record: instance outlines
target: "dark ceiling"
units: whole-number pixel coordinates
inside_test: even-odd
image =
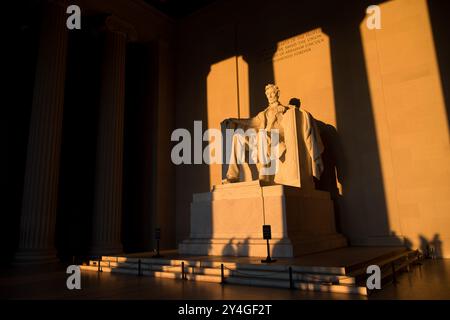
[[[144,0],[144,1],[158,10],[169,16],[173,18],[181,18],[187,16],[191,14],[197,10],[206,6],[214,2],[216,0]]]

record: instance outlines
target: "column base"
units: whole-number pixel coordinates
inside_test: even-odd
[[[40,249],[32,250],[19,250],[15,256],[13,261],[13,265],[18,265],[16,266],[39,264],[59,263],[61,261],[57,257],[57,253],[55,249],[45,250],[38,250]]]

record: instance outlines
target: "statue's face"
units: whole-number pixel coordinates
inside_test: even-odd
[[[265,93],[269,103],[270,104],[278,101],[279,97],[279,93],[273,88],[268,88]]]

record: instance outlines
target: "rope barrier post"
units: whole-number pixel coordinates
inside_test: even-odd
[[[407,254],[406,257],[406,261],[407,263],[406,268],[407,272],[410,272],[410,265],[409,254]]]
[[[397,283],[396,274],[395,265],[393,261],[391,264],[392,272],[393,284],[396,284]]]
[[[224,270],[224,265],[222,262],[221,267],[221,284],[224,284],[225,283]]]
[[[183,260],[181,267],[182,265],[182,280],[185,280],[185,275],[184,266],[184,262]]]
[[[98,272],[102,272],[101,263],[101,258],[99,258],[98,261]]]
[[[142,275],[141,270],[141,259],[139,259],[138,262],[138,276],[141,276]]]
[[[290,289],[294,289],[293,279],[292,268],[293,267],[289,266],[289,275]]]
[[[161,255],[160,254],[160,243],[161,233],[161,229],[158,227],[159,228],[155,228],[155,238],[157,246],[157,250],[156,255],[153,255],[152,258],[159,258],[163,256]]]
[[[419,267],[423,266],[422,265],[422,262],[421,262],[423,258],[423,257],[420,251],[418,249],[416,250],[415,251],[416,260],[415,258],[416,263],[420,266]],[[421,270],[420,268],[418,269]]]

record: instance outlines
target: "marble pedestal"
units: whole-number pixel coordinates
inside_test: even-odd
[[[212,192],[194,194],[191,206],[191,219],[190,238],[180,243],[179,250],[180,254],[264,257],[267,256],[267,247],[262,232],[262,224],[271,224],[272,236],[270,243],[271,256],[276,257],[290,257],[347,246],[346,238],[336,232],[333,205],[328,192],[313,190],[307,190],[299,188],[279,185],[261,187],[259,181],[252,181],[214,186]]]

